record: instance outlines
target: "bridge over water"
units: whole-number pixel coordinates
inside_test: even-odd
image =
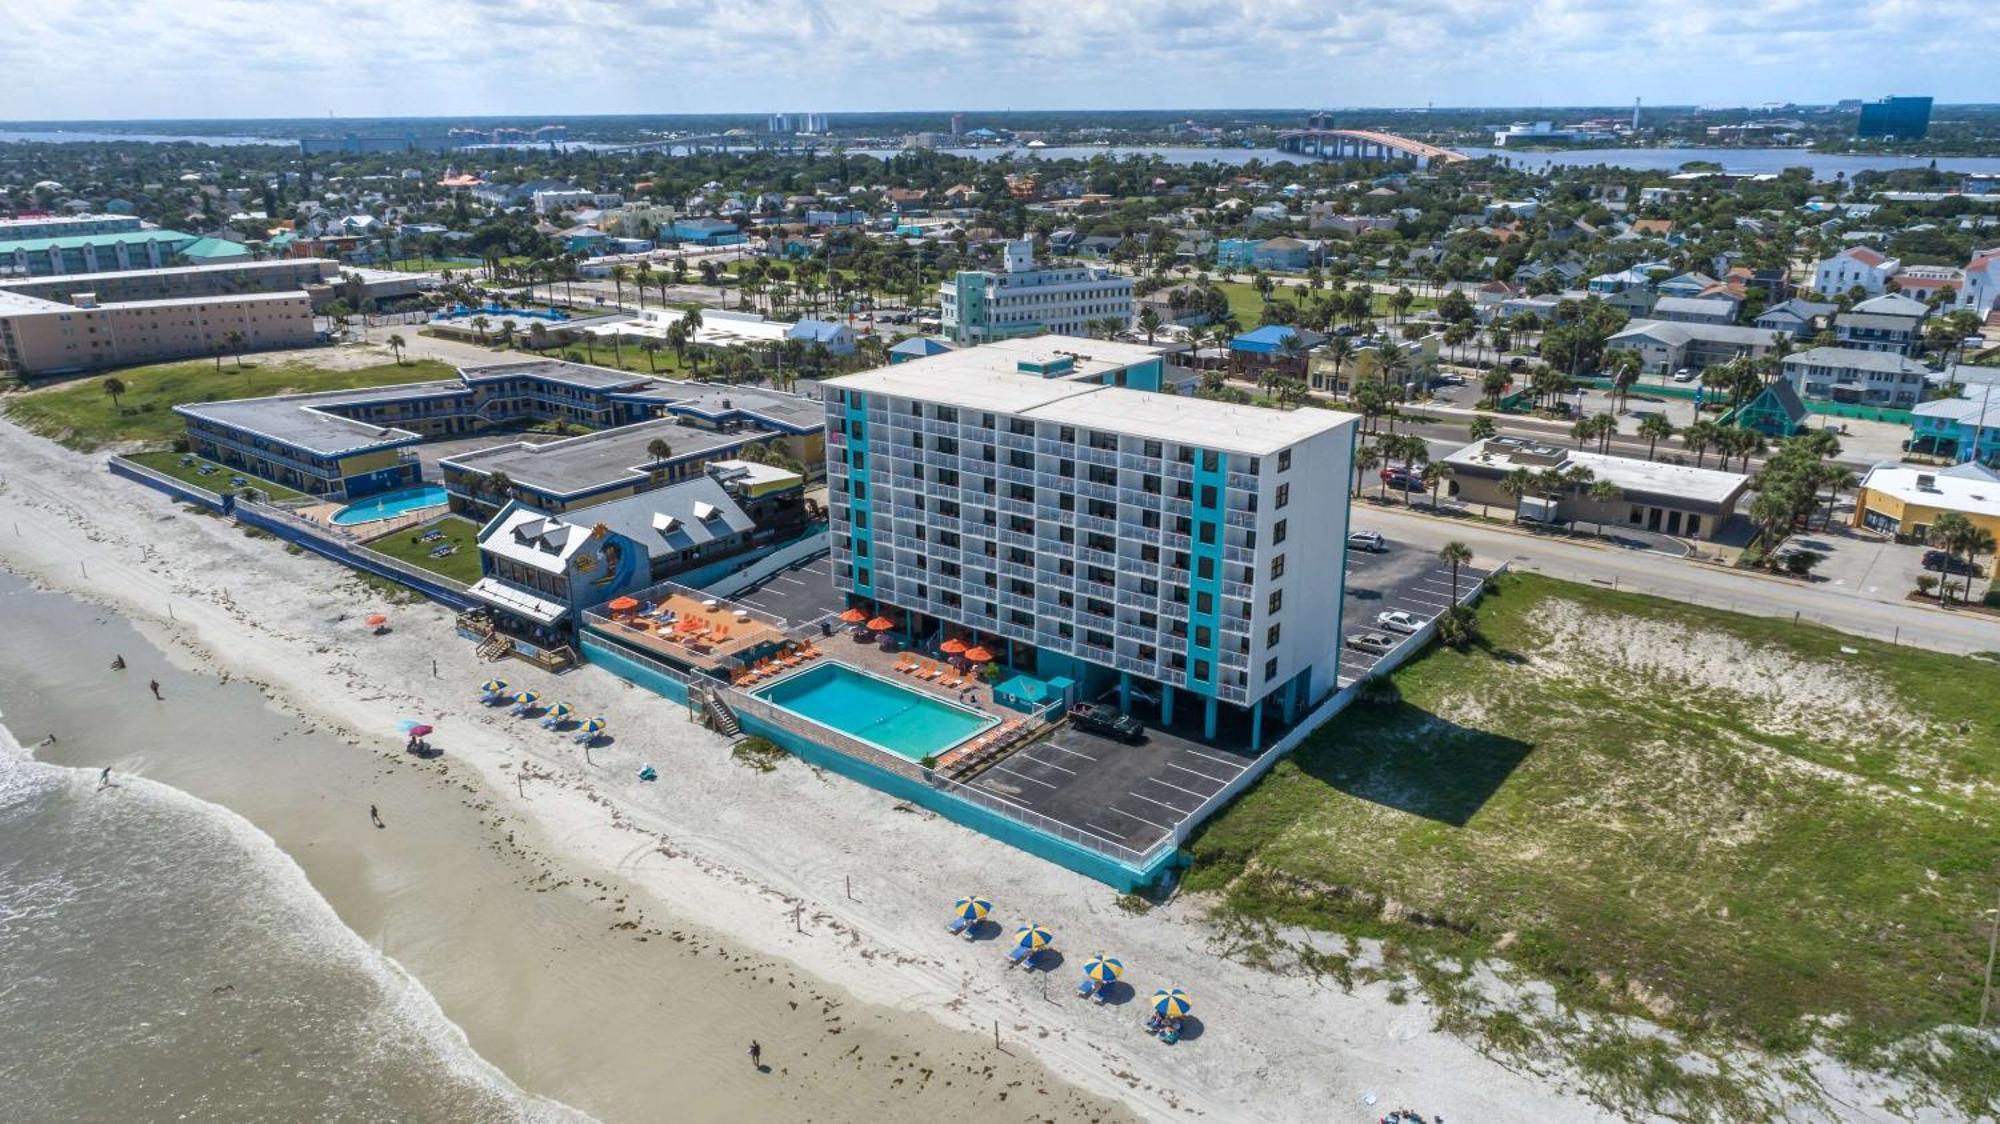
[[[1343,129],[1305,129],[1282,133],[1278,139],[1278,148],[1286,153],[1324,159],[1414,160],[1420,167],[1469,161],[1469,156],[1447,148],[1379,131]]]

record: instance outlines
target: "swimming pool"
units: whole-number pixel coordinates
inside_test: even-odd
[[[818,664],[751,693],[816,725],[843,733],[912,762],[936,755],[997,724],[999,719],[837,662]]]
[[[424,508],[439,506],[449,502],[444,487],[437,485],[422,485],[387,492],[344,506],[331,517],[331,523],[341,526],[349,526],[385,520]]]

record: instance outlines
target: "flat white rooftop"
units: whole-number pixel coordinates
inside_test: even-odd
[[[1590,470],[1596,480],[1608,481],[1628,491],[1718,505],[1731,500],[1746,487],[1750,478],[1746,474],[1587,452],[1544,443],[1504,437],[1477,442],[1453,452],[1446,461],[1456,468],[1476,466],[1505,473],[1520,467],[1532,472],[1573,464]]]
[[[1943,469],[1932,469],[1886,462],[1869,469],[1860,486],[1869,491],[1893,497],[1905,503],[1971,515],[2000,516],[2000,473],[1970,462]]]

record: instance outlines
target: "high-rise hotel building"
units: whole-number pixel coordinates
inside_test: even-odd
[[[830,517],[835,583],[855,601],[891,613],[921,642],[974,633],[1012,670],[1075,681],[1086,698],[1116,686],[1127,705],[1142,695],[1156,700],[1164,722],[1197,714],[1211,737],[1221,716],[1247,724],[1258,741],[1267,704],[1292,716],[1336,688],[1349,486],[1357,417],[1321,409],[1282,411],[1131,388],[1120,364],[1031,361],[1023,347],[1088,358],[1095,341],[1046,337],[1005,346],[968,349],[829,380],[825,383]]]

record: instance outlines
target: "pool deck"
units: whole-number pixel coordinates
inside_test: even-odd
[[[672,664],[707,671],[734,671],[740,669],[747,658],[760,649],[782,644],[789,639],[784,630],[753,617],[748,620],[735,619],[731,602],[721,601],[713,611],[704,607],[703,600],[683,593],[671,593],[655,603],[677,614],[677,619],[698,621],[707,632],[687,632],[630,614],[616,614],[601,618],[592,613],[590,618],[623,641],[650,654],[662,657]],[[715,637],[718,626],[725,630],[719,640]]]
[[[293,508],[293,514],[329,529],[336,534],[346,536],[359,541],[370,541],[430,522],[448,509],[444,503],[403,513],[386,519],[354,524],[334,524],[333,515],[348,505],[328,502]]]
[[[839,649],[818,648],[821,656],[759,682],[740,684],[738,688],[796,715],[803,721],[826,728],[828,724],[795,710],[770,697],[770,689],[810,672],[813,668],[836,664],[941,702],[946,702],[985,720],[981,725],[964,736],[936,749],[939,755],[986,736],[1006,720],[1006,714],[975,706],[944,690],[927,690],[915,684],[910,675],[880,668],[866,668],[854,661],[845,658]],[[879,748],[884,752],[914,762],[919,758],[836,727],[827,727]]]

